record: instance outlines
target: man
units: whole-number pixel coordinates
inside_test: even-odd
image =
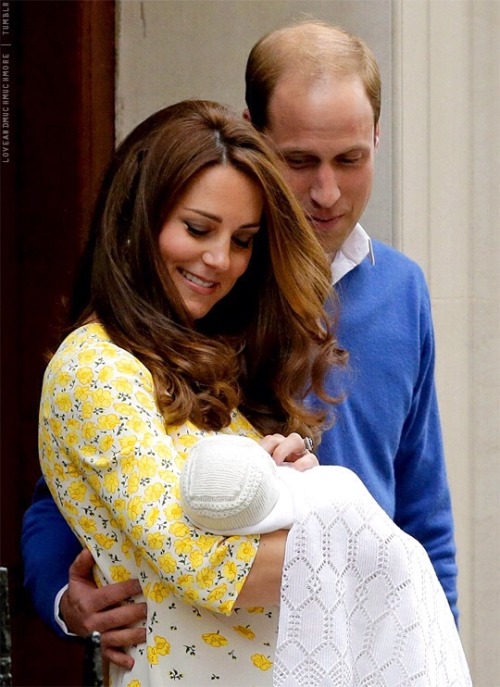
[[[343,379],[332,379],[332,390],[345,393],[346,400],[335,409],[336,425],[325,433],[317,452],[321,462],[344,465],[355,471],[388,514],[426,548],[457,619],[456,571],[453,526],[434,382],[434,340],[428,292],[421,270],[406,257],[377,241],[371,241],[358,222],[368,202],[372,188],[375,152],[379,142],[380,76],[375,57],[362,41],[341,29],[316,22],[307,22],[272,32],[257,43],[249,57],[246,74],[247,117],[276,144],[284,159],[283,170],[332,263],[332,282],[341,301],[339,339],[350,354],[349,369]],[[91,578],[92,558],[84,551],[70,569],[70,586],[62,595],[60,611],[69,628],[81,636],[99,629],[106,657],[128,667],[131,659],[116,648],[145,640],[142,629],[128,627],[144,616],[143,604],[115,606],[141,589],[133,580],[96,591]],[[54,596],[66,581],[68,566],[80,548],[49,500],[39,493],[26,516],[23,535],[27,587],[31,589],[40,614],[53,624]]]

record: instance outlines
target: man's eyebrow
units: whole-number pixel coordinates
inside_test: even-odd
[[[223,219],[219,216],[199,209],[185,206],[185,209],[196,213],[206,218],[221,224]],[[243,224],[238,227],[239,229],[260,228],[260,220],[259,222]]]

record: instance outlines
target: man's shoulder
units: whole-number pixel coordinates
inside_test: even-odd
[[[374,257],[374,266],[385,273],[389,274],[398,279],[409,279],[422,286],[426,286],[425,276],[421,267],[415,261],[396,249],[376,239],[372,239],[372,249]]]

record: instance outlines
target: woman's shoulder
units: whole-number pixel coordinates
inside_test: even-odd
[[[57,371],[70,368],[75,369],[84,367],[91,368],[100,368],[111,365],[118,366],[123,374],[128,374],[151,377],[149,371],[134,355],[113,342],[102,324],[94,322],[83,325],[71,332],[62,342],[49,363],[48,370]]]

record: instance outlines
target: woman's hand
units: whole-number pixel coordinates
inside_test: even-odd
[[[262,439],[260,443],[263,448],[268,451],[278,466],[284,463],[293,464],[293,468],[302,471],[307,470],[320,464],[315,455],[309,450],[308,444],[311,440],[302,438],[299,434],[294,432],[286,437],[280,434],[267,435]]]

